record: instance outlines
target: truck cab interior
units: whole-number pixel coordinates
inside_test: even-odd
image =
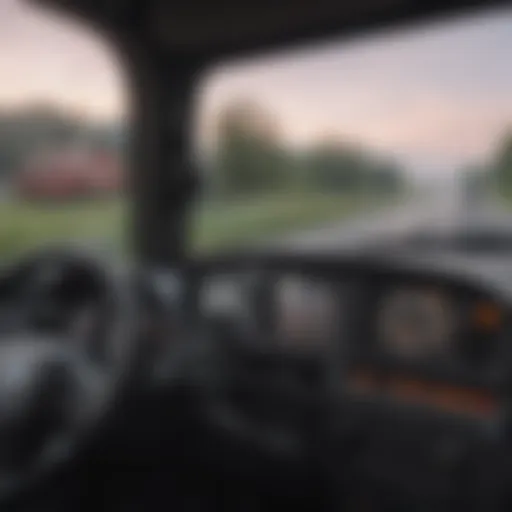
[[[193,128],[203,76],[214,66],[338,39],[342,45],[393,29],[422,33],[423,24],[500,13],[511,29],[508,2],[469,0],[388,0],[275,2],[166,2],[162,0],[32,0],[34,4],[87,24],[114,49],[127,83],[130,133],[126,157],[127,230],[132,257],[127,261],[100,257],[93,251],[55,244],[18,254],[3,265],[0,276],[0,508],[8,512],[77,511],[279,511],[288,506],[305,510],[436,511],[450,510],[503,511],[511,508],[512,448],[512,346],[507,345],[512,331],[512,232],[499,222],[440,226],[354,243],[350,247],[322,246],[312,234],[303,245],[248,246],[201,256],[192,253],[190,231],[193,207],[206,178],[193,159]],[[20,220],[0,202],[0,243],[3,226]],[[335,230],[352,240],[349,227]],[[504,39],[491,49],[505,52]],[[333,242],[330,227],[320,235]],[[470,140],[458,140],[458,147],[472,146]],[[478,60],[478,49],[464,61]],[[374,97],[379,97],[378,84],[372,84]],[[502,58],[496,69],[510,65]]]

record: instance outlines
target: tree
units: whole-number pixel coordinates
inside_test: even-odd
[[[272,189],[280,186],[288,180],[288,154],[281,145],[276,123],[269,114],[260,107],[252,103],[246,102],[239,102],[228,106],[222,115],[219,124],[219,149],[217,155],[215,169],[215,179],[220,189],[225,193],[232,194],[255,192]]]
[[[329,139],[319,143],[310,151],[305,160],[305,176],[308,184],[321,190],[359,192],[375,192],[388,193],[396,191],[403,185],[403,174],[400,168],[391,160],[376,157],[369,151],[353,145],[344,144],[339,141]]]
[[[0,111],[0,176],[14,174],[22,168],[25,161],[38,151],[67,146],[78,141],[85,142],[94,146],[119,152],[121,146],[115,138],[111,128],[107,125],[94,124],[48,104],[33,104],[20,109],[5,111]]]
[[[268,112],[252,102],[243,101],[232,104],[225,109],[220,117],[219,125],[218,150],[212,172],[209,173],[209,190],[215,189],[225,194],[238,194],[259,193],[287,187],[287,190],[303,187],[336,192],[359,192],[378,191],[387,193],[400,187],[403,181],[402,172],[393,161],[377,158],[366,149],[353,144],[347,144],[335,137],[325,137],[306,151],[293,152],[282,143],[276,122]]]
[[[372,190],[381,193],[387,194],[396,192],[403,188],[404,184],[404,173],[396,163],[391,160],[385,160],[381,162],[376,162],[369,170],[369,176],[368,180],[369,186]]]
[[[0,169],[5,173],[15,173],[22,166],[24,161],[31,153],[52,145],[67,143],[77,134],[79,123],[70,116],[66,116],[51,106],[38,104],[29,106],[24,109],[0,112]]]
[[[498,150],[492,166],[492,173],[495,182],[503,192],[508,193],[512,190],[512,132],[508,131],[502,139],[498,147]]]
[[[347,146],[338,142],[328,141],[323,141],[318,144],[311,150],[306,158],[307,174],[307,178],[310,184],[320,189],[341,190],[354,190],[360,186],[364,173],[364,161],[359,150],[353,147]]]

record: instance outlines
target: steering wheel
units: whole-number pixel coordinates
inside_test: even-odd
[[[81,252],[60,249],[45,251],[23,262],[16,270],[14,293],[0,304],[0,388],[0,500],[11,497],[18,491],[23,491],[74,458],[90,437],[97,432],[129,380],[135,353],[136,319],[133,296],[126,288],[127,282],[117,277],[113,269]],[[80,334],[64,332],[49,335],[34,327],[33,317],[39,307],[50,300],[52,288],[56,283],[72,279],[77,271],[86,272],[86,278],[101,283],[101,311],[105,318],[99,329]],[[106,345],[105,357],[101,360],[94,359],[86,349],[90,342],[99,342]]]

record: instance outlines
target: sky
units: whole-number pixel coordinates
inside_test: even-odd
[[[268,109],[275,115],[286,143],[296,147],[306,146],[327,135],[356,142],[397,158],[418,175],[444,174],[467,164],[483,161],[494,151],[497,141],[509,125],[512,129],[512,67],[507,55],[512,47],[512,8],[464,16],[413,29],[398,29],[384,34],[368,35],[347,41],[335,40],[273,55],[225,64],[206,73],[201,84],[198,109],[201,139],[212,140],[217,113],[227,104],[237,99],[250,99]],[[95,34],[50,12],[37,9],[18,0],[0,0],[0,107],[41,100],[49,100],[97,118],[118,118],[126,111],[124,82],[113,53]]]
[[[508,126],[512,127],[512,68],[508,55],[512,46],[512,9],[488,12],[413,29],[400,29],[383,34],[363,37],[349,41],[332,41],[303,50],[285,52],[280,55],[262,58],[221,68],[212,73],[205,89],[204,106],[205,118],[212,118],[222,104],[237,96],[252,98],[277,113],[286,136],[294,144],[304,144],[328,134],[333,134],[396,156],[420,173],[441,173],[488,158],[495,148],[497,140]]]
[[[0,107],[41,101],[54,103],[95,118],[106,119],[119,117],[125,109],[124,80],[113,50],[99,37],[89,29],[50,10],[33,5],[28,0],[0,0]]]

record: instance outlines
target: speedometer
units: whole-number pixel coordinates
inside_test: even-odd
[[[421,287],[407,287],[394,290],[384,296],[378,314],[378,324],[380,341],[385,351],[399,357],[420,358],[441,356],[450,352],[454,344],[457,317],[451,298],[440,290],[435,288]]]

